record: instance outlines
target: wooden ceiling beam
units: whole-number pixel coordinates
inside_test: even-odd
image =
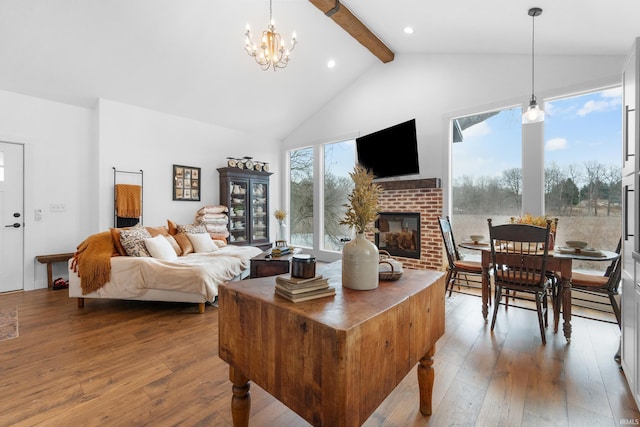
[[[337,0],[308,0],[314,5],[335,22],[384,63],[391,62],[394,58],[394,53],[376,36],[346,7]]]

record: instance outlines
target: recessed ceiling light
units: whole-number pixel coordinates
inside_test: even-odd
[[[413,34],[414,32],[414,31],[413,27],[412,27],[409,26],[405,27],[403,31],[405,32],[403,33],[409,34]]]
[[[330,68],[334,68],[336,64],[334,60],[332,59],[330,59],[327,64],[327,67]]]

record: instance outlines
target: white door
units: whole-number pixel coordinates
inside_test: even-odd
[[[23,189],[23,145],[0,142],[0,270],[0,292],[5,292],[23,289],[23,270],[24,266],[23,257],[24,234]]]

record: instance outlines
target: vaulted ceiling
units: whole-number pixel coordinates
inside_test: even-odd
[[[640,3],[636,0],[545,0],[529,3],[511,0],[454,0],[435,2],[420,0],[342,0],[336,13],[326,13],[337,7],[335,0],[273,0],[273,17],[278,30],[288,41],[295,30],[299,42],[286,69],[262,71],[244,51],[244,30],[248,23],[256,34],[265,29],[269,19],[269,1],[262,0],[0,0],[0,89],[90,107],[101,97],[240,130],[282,138],[372,67],[386,66],[400,55],[452,53],[459,54],[531,54],[531,20],[526,11],[533,6],[544,8],[543,14],[536,19],[536,55],[626,55],[635,36],[640,36]],[[402,31],[407,24],[414,27],[415,33],[409,36]],[[327,68],[328,59],[336,60],[336,68]]]

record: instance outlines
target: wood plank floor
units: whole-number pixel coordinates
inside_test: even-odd
[[[84,309],[77,309],[75,299],[69,299],[66,291],[38,290],[0,295],[0,307],[18,307],[19,338],[0,341],[0,426],[71,425],[94,426],[231,426],[231,385],[226,364],[217,356],[218,314],[216,307],[207,306],[205,314],[198,314],[197,305],[122,301],[87,300]],[[563,336],[547,331],[547,346],[541,345],[535,312],[510,307],[506,313],[502,308],[493,334],[481,318],[479,297],[455,293],[446,316],[446,333],[438,343],[435,357],[434,414],[427,418],[418,413],[417,376],[410,373],[368,420],[365,426],[617,426],[628,420],[637,423],[640,415],[617,363],[612,359],[619,342],[619,330],[615,324],[574,317],[572,343],[566,346]],[[252,383],[251,426],[309,426],[306,422]]]

